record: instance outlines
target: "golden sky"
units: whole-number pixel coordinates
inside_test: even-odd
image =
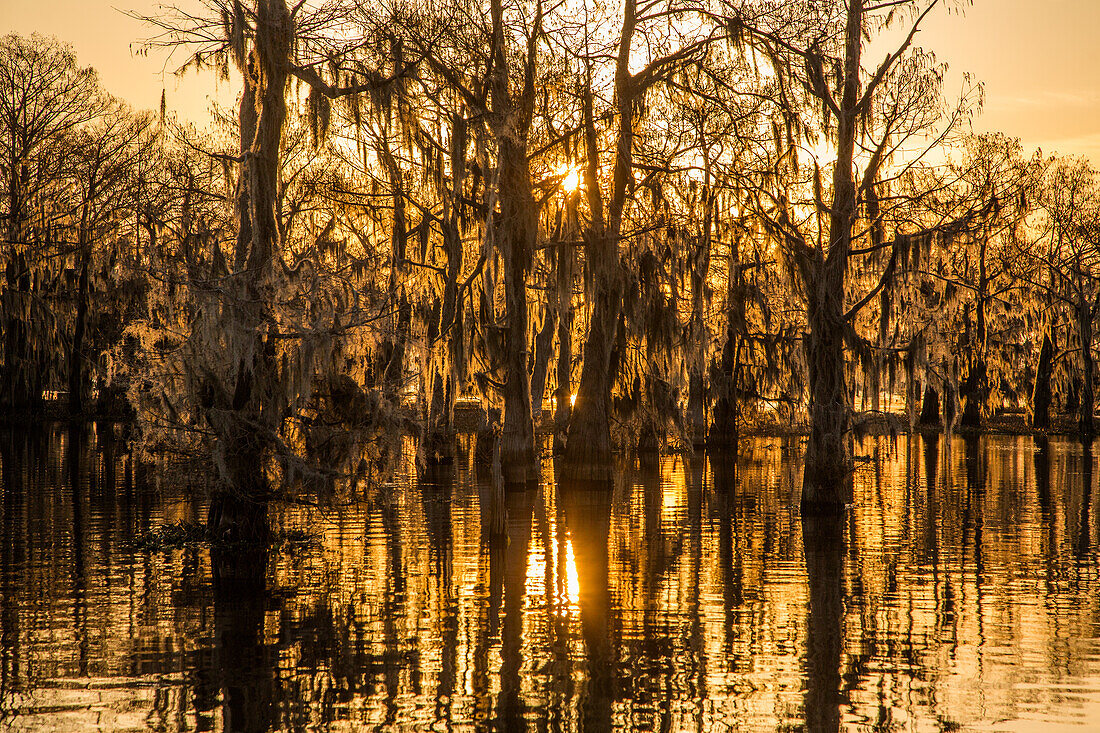
[[[974,126],[979,130],[998,130],[1022,140],[1025,148],[1087,156],[1100,167],[1100,0],[972,0],[950,0],[955,4],[933,12],[916,41],[950,65],[952,83],[960,85],[962,71],[985,83],[985,110]],[[44,32],[73,44],[81,63],[97,67],[107,89],[138,107],[157,108],[162,88],[167,90],[169,106],[191,120],[204,121],[212,96],[229,103],[234,93],[224,85],[218,93],[211,78],[191,75],[180,81],[170,73],[183,58],[167,59],[163,51],[153,51],[148,58],[133,55],[150,31],[140,23],[123,15],[116,7],[152,13],[158,3],[133,0],[0,0],[0,32]],[[963,5],[963,14],[949,10]]]

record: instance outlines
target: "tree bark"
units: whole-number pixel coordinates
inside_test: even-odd
[[[745,310],[741,287],[740,237],[735,234],[730,246],[727,286],[726,338],[722,353],[720,367],[722,383],[718,385],[718,393],[714,408],[713,420],[707,439],[708,445],[717,448],[732,448],[736,455],[738,440],[738,419],[739,415],[738,384],[740,377],[740,338],[745,324]]]
[[[982,409],[988,397],[988,366],[986,358],[987,320],[987,296],[989,281],[986,262],[988,247],[988,239],[982,236],[979,247],[979,276],[976,300],[976,326],[975,343],[970,345],[972,352],[970,368],[961,390],[965,403],[961,420],[963,426],[976,428],[981,426],[982,418]]]
[[[709,341],[705,321],[705,291],[710,262],[713,206],[714,204],[711,189],[709,152],[704,135],[700,130],[700,142],[704,158],[703,200],[705,209],[703,214],[702,229],[697,249],[692,261],[691,281],[692,299],[691,324],[691,336],[692,352],[687,360],[689,368],[687,416],[693,447],[701,447],[707,442],[705,378],[707,345]]]
[[[526,157],[526,147],[505,139],[500,141],[501,189],[500,193],[501,217],[499,228],[504,269],[507,326],[505,346],[504,419],[501,438],[501,464],[506,484],[524,483],[535,478],[534,465],[534,439],[530,385],[527,368],[528,354],[526,278],[534,242],[537,223]]]
[[[382,345],[380,364],[383,391],[395,405],[401,405],[405,373],[405,352],[411,325],[412,308],[405,290],[407,225],[405,205],[405,194],[402,174],[388,147],[384,146],[382,151],[392,194],[391,252],[388,295],[396,310],[390,320],[392,330]],[[434,385],[426,384],[429,394]]]
[[[9,220],[8,235],[11,252],[7,264],[4,312],[6,321],[4,331],[5,346],[3,363],[0,367],[0,406],[8,410],[20,411],[33,410],[40,407],[42,399],[42,378],[37,363],[40,359],[31,336],[28,322],[22,316],[23,304],[31,302],[33,286],[26,250],[23,227],[26,217],[21,177],[26,177],[26,167],[14,158],[9,164]]]
[[[851,491],[850,423],[849,400],[845,370],[843,332],[845,325],[842,305],[844,278],[838,267],[826,265],[821,268],[818,285],[810,291],[808,314],[810,330],[806,336],[809,371],[811,430],[806,452],[802,499],[803,512],[832,511],[850,501]]]

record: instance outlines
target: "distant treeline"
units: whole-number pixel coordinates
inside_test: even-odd
[[[1081,433],[1094,432],[1093,326],[1100,306],[1100,191],[1096,171],[1080,159],[1023,155],[1018,140],[967,131],[981,100],[980,86],[946,96],[943,65],[913,40],[933,1],[739,0],[605,4],[514,0],[374,3],[203,0],[203,12],[151,16],[149,49],[185,50],[187,66],[236,77],[244,88],[237,108],[216,110],[204,132],[179,123],[166,111],[139,114],[106,93],[66,46],[51,38],[8,35],[0,39],[0,161],[4,230],[0,410],[38,412],[49,395],[64,395],[74,415],[111,404],[133,410],[146,449],[210,459],[224,512],[288,489],[386,468],[411,434],[421,465],[453,458],[456,402],[477,399],[491,416],[481,435],[508,483],[533,479],[537,424],[552,430],[569,480],[606,480],[613,449],[735,448],[739,427],[756,420],[810,424],[803,501],[814,505],[844,502],[856,416],[893,411],[905,422],[977,426],[997,409],[1022,410],[1037,429],[1059,412],[1074,413]],[[865,57],[865,45],[882,32],[899,40],[882,61]]]

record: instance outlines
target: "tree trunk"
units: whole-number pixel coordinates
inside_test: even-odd
[[[446,340],[447,360],[443,375],[442,398],[437,409],[433,408],[427,426],[428,456],[436,455],[445,463],[453,462],[454,453],[454,404],[465,378],[464,374],[465,364],[463,322],[458,280],[461,269],[463,256],[461,239],[458,228],[457,210],[452,210],[451,218],[444,224],[444,248],[447,259],[443,301],[440,315],[439,336]],[[455,180],[455,201],[460,198],[462,182],[460,173]]]
[[[502,0],[492,0],[493,55],[496,66],[492,81],[492,128],[497,145],[500,214],[496,239],[503,260],[506,312],[506,326],[503,387],[504,415],[500,451],[501,467],[505,483],[512,484],[524,483],[536,479],[530,380],[527,369],[528,353],[528,322],[526,280],[534,253],[538,222],[538,209],[534,199],[527,153],[527,140],[535,94],[535,52],[532,40],[527,49],[523,92],[519,98],[514,98],[510,89],[508,51],[505,47]],[[537,38],[540,15],[530,39]]]
[[[586,341],[583,352],[583,364],[575,402],[570,419],[563,472],[563,476],[570,480],[608,481],[612,476],[612,449],[610,433],[611,353],[616,337],[621,296],[620,280],[616,277],[613,281],[598,283]]]
[[[940,424],[940,415],[939,396],[936,390],[926,381],[919,420],[919,424],[923,426],[931,426]]]
[[[555,305],[548,304],[543,307],[543,324],[535,339],[535,354],[531,382],[531,389],[532,411],[536,424],[541,422],[543,410],[542,408],[552,352],[557,310]]]
[[[598,148],[592,110],[590,78],[584,108],[587,155],[586,186],[589,191],[593,223],[586,236],[589,267],[593,278],[592,309],[587,337],[583,351],[583,365],[575,403],[570,421],[563,470],[564,479],[606,481],[612,477],[612,448],[610,436],[610,396],[614,375],[612,371],[612,353],[621,314],[623,281],[619,256],[619,242],[628,183],[632,176],[633,113],[636,94],[630,72],[630,53],[636,22],[636,0],[625,0],[615,75],[616,104],[619,120],[611,196],[606,227],[603,221],[597,168]]]
[[[850,501],[851,492],[850,423],[849,400],[845,370],[843,334],[844,324],[843,297],[844,280],[841,269],[824,264],[817,286],[810,291],[808,315],[810,330],[806,335],[809,372],[811,431],[807,445],[802,497],[803,511],[833,511]]]
[[[843,92],[837,123],[837,158],[833,174],[834,202],[828,212],[830,225],[829,238],[830,245],[827,255],[819,249],[805,256],[804,270],[811,274],[807,283],[809,332],[805,336],[809,376],[811,431],[806,451],[802,498],[803,512],[835,512],[851,499],[850,418],[851,403],[845,374],[844,333],[847,326],[845,312],[846,278],[852,230],[857,211],[857,194],[853,168],[858,112],[863,0],[851,0],[848,7]]]
[[[707,439],[708,445],[717,448],[732,448],[736,455],[738,440],[738,418],[739,414],[738,387],[740,376],[740,338],[745,322],[745,307],[742,295],[741,270],[739,252],[740,238],[735,234],[730,246],[727,287],[726,339],[723,348],[720,367],[722,381],[718,386],[712,424]]]
[[[704,135],[700,129],[700,145],[704,152],[703,202],[705,207],[698,247],[692,262],[691,283],[692,294],[691,335],[692,352],[688,356],[687,362],[689,367],[687,416],[693,447],[705,446],[707,436],[705,378],[707,345],[709,341],[705,321],[705,287],[710,264],[713,202],[710,178],[710,161]]]
[[[392,191],[391,256],[388,287],[389,297],[395,305],[395,316],[390,318],[392,329],[381,350],[382,387],[387,397],[396,405],[401,406],[405,372],[405,353],[411,325],[412,310],[405,288],[406,260],[406,241],[407,225],[405,207],[405,197],[402,174],[387,146],[382,152]],[[427,389],[431,391],[432,385],[426,384]]]
[[[962,386],[962,395],[965,401],[961,422],[963,426],[975,428],[980,427],[982,420],[982,410],[988,396],[986,349],[987,326],[986,317],[987,290],[989,279],[986,266],[987,238],[982,237],[979,249],[979,280],[976,301],[976,343],[971,345],[973,353],[970,369]]]
[[[534,247],[537,222],[525,146],[505,138],[499,141],[501,218],[499,228],[505,282],[506,318],[504,405],[504,420],[501,437],[501,465],[506,484],[524,483],[536,478],[534,470],[534,439],[530,382],[527,369],[528,353],[526,277]]]
[[[558,243],[557,272],[558,319],[558,349],[556,371],[555,411],[554,418],[556,435],[564,435],[571,415],[572,380],[572,343],[573,311],[572,300],[574,259],[573,246],[570,242],[563,241]],[[575,204],[571,206],[567,203],[570,207],[567,222],[573,224],[573,219],[571,213],[575,211]],[[571,226],[568,230],[570,237],[575,236],[575,229]]]
[[[216,531],[232,529],[241,540],[259,543],[266,539],[263,529],[270,494],[266,472],[266,457],[281,426],[283,407],[277,372],[274,341],[265,333],[274,299],[275,260],[281,247],[276,212],[282,136],[286,115],[286,93],[292,26],[285,0],[259,0],[256,17],[256,37],[247,64],[239,122],[243,157],[237,201],[238,238],[235,259],[238,269],[234,276],[237,301],[230,305],[234,322],[224,324],[230,341],[242,341],[232,399],[225,416],[211,420],[218,438],[224,488],[212,500],[207,524]]]
[[[77,299],[77,307],[69,360],[69,411],[74,416],[82,413],[84,408],[83,399],[87,390],[83,355],[89,296],[89,268],[91,256],[91,245],[82,242],[80,269]]]
[[[1078,426],[1080,434],[1084,436],[1091,436],[1095,434],[1094,415],[1095,408],[1094,387],[1094,363],[1092,351],[1093,331],[1091,303],[1084,301],[1078,304],[1077,311],[1078,324],[1080,336],[1081,358],[1081,387],[1078,405]]]
[[[980,355],[976,355],[966,378],[961,386],[960,391],[964,402],[962,415],[960,421],[962,426],[976,428],[981,426],[981,407],[984,401],[983,396],[987,370],[984,360]]]
[[[1041,430],[1046,430],[1050,424],[1050,410],[1052,399],[1051,380],[1053,369],[1054,344],[1052,338],[1054,334],[1053,328],[1049,328],[1045,335],[1040,351],[1032,397],[1032,427]]]
[[[5,275],[7,287],[4,296],[3,312],[5,316],[4,331],[4,360],[0,370],[0,408],[17,411],[28,411],[40,408],[42,399],[42,371],[37,367],[40,360],[28,323],[20,313],[26,312],[22,304],[31,302],[33,285],[26,252],[27,246],[23,239],[23,224],[26,217],[20,175],[26,176],[25,167],[13,159],[9,164],[9,215],[8,235],[10,252]]]
[[[451,465],[454,460],[454,437],[448,427],[448,405],[450,398],[448,392],[449,378],[439,371],[432,370],[424,386],[429,394],[429,405],[427,419],[424,424],[424,443],[421,447],[421,453],[428,465]]]

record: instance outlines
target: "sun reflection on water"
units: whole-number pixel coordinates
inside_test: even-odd
[[[325,514],[302,506],[279,511],[278,526],[318,533],[316,546],[271,555],[262,604],[226,604],[226,588],[216,592],[207,549],[138,550],[118,540],[171,517],[201,514],[168,486],[142,507],[119,508],[134,486],[90,493],[91,477],[73,486],[62,470],[21,471],[19,455],[0,455],[7,475],[31,477],[15,491],[29,496],[0,509],[0,546],[28,548],[20,556],[6,550],[0,606],[15,620],[0,652],[22,654],[23,667],[0,669],[0,682],[14,694],[16,727],[50,730],[62,705],[73,720],[148,720],[167,730],[219,729],[233,704],[255,702],[273,715],[269,729],[361,728],[467,730],[519,724],[571,733],[592,729],[726,731],[802,728],[813,691],[842,692],[841,728],[869,732],[875,719],[917,730],[1088,726],[1100,701],[1100,653],[1097,540],[1100,511],[1094,456],[1073,442],[1052,440],[1040,453],[1030,437],[974,439],[874,439],[861,447],[876,463],[855,476],[857,505],[845,527],[847,550],[810,563],[805,531],[791,500],[797,490],[798,464],[777,440],[755,440],[733,476],[696,457],[667,457],[623,467],[613,492],[571,493],[553,484],[553,462],[543,463],[540,488],[506,495],[508,538],[486,538],[482,521],[491,483],[464,462],[430,476],[402,475],[380,501],[367,501]],[[237,629],[257,629],[261,644],[226,646]],[[817,639],[835,651],[825,664],[813,656]],[[100,471],[90,449],[82,471]]]
[[[580,590],[579,581],[573,549],[572,539],[566,541],[565,565],[566,579],[566,600],[572,608],[578,609],[580,605]]]

